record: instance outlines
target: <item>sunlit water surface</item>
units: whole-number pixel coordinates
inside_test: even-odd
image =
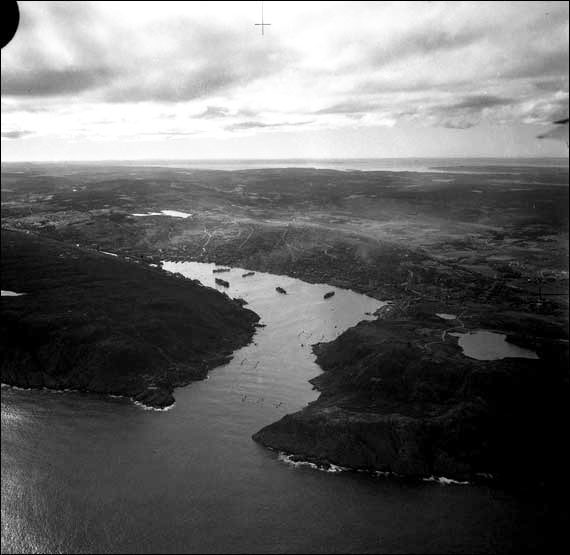
[[[434,483],[410,484],[348,472],[333,474],[285,464],[277,455],[252,442],[251,434],[287,413],[301,408],[317,397],[307,380],[319,373],[309,343],[331,339],[382,305],[380,301],[324,285],[312,285],[290,278],[258,273],[243,279],[244,269],[213,275],[211,265],[192,263],[166,263],[164,267],[213,285],[215,276],[231,282],[227,293],[244,298],[267,326],[258,330],[253,343],[236,352],[232,362],[211,372],[209,379],[175,391],[176,406],[168,412],[143,411],[128,401],[81,394],[2,389],[2,552],[204,552],[249,553],[272,552],[363,552],[380,553],[411,552],[505,552],[540,545],[544,536],[543,519],[533,504],[485,486],[444,486]],[[337,293],[327,301],[322,296],[333,289]],[[276,285],[285,288],[287,296],[275,292]]]

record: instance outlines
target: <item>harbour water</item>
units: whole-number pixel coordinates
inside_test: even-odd
[[[406,483],[396,479],[349,472],[326,473],[307,466],[286,464],[286,458],[253,443],[250,435],[284,415],[299,409],[318,396],[307,381],[318,373],[309,344],[331,339],[381,306],[380,301],[325,285],[311,285],[292,278],[256,273],[245,278],[243,268],[214,275],[212,265],[192,263],[165,263],[164,267],[213,286],[216,275],[229,282],[228,294],[245,299],[263,322],[252,343],[236,352],[231,362],[211,372],[208,379],[175,391],[176,405],[166,412],[145,411],[126,400],[84,394],[2,389],[2,552],[201,553],[344,553],[348,552],[393,553],[423,552],[496,553],[527,550],[542,546],[548,523],[548,512],[532,501],[487,485],[443,485],[439,482]],[[276,292],[277,285],[286,291],[285,295]],[[324,299],[328,291],[336,291],[334,296]]]

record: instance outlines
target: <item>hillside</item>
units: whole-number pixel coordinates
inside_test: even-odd
[[[539,317],[505,312],[489,316],[483,312],[470,318],[470,326],[507,330],[507,341],[522,346],[531,346],[540,355],[538,359],[507,358],[496,360],[476,360],[463,355],[456,338],[445,334],[446,329],[459,329],[435,316],[433,304],[411,307],[404,313],[395,310],[372,322],[362,322],[329,343],[314,345],[318,363],[325,372],[311,381],[321,393],[318,399],[302,410],[267,426],[254,435],[254,439],[264,445],[319,464],[334,464],[354,468],[389,472],[409,476],[445,476],[460,480],[474,480],[488,476],[525,484],[547,482],[553,485],[565,479],[569,456],[558,448],[567,431],[567,402],[570,385],[568,370],[568,335],[565,327],[552,324]]]
[[[98,393],[124,395],[154,407],[164,407],[174,403],[172,392],[174,388],[205,377],[208,370],[223,363],[233,351],[247,343],[252,337],[258,317],[224,295],[197,282],[169,274],[149,265],[43,238],[31,233],[2,230],[1,243],[2,289],[26,294],[16,297],[3,297],[0,330],[1,379],[3,383],[25,387],[69,388]]]

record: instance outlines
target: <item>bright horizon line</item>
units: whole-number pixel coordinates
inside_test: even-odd
[[[178,161],[182,162],[225,161],[289,161],[293,160],[314,161],[330,161],[341,160],[346,161],[369,160],[439,160],[444,159],[467,160],[561,160],[570,161],[569,156],[393,156],[391,157],[262,157],[258,158],[242,157],[229,158],[221,157],[189,158],[135,158],[113,159],[109,158],[91,159],[70,159],[48,160],[35,159],[25,160],[2,160],[0,164],[25,163],[60,163],[64,162],[73,163],[96,162],[173,162]]]

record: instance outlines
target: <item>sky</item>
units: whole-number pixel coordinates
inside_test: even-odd
[[[15,37],[1,52],[2,161],[55,160],[262,158],[466,157],[569,156],[563,142],[536,139],[556,120],[569,117],[569,3],[561,2],[264,2],[265,33],[261,35],[261,2],[75,2],[20,1],[21,21]]]

